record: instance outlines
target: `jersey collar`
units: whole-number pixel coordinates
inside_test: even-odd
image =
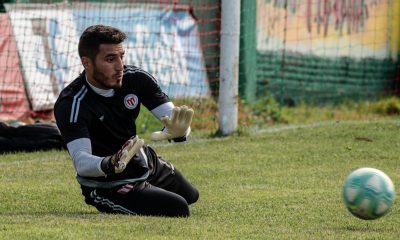
[[[94,86],[87,80],[87,77],[85,73],[85,77],[86,81],[93,91],[98,94],[104,97],[113,97],[115,93],[114,89],[101,89]]]

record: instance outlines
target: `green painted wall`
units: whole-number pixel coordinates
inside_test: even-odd
[[[252,102],[256,100],[257,80],[257,54],[254,54],[257,52],[256,47],[256,13],[256,1],[241,0],[241,17],[240,32],[241,30],[240,39],[239,81],[239,93],[242,98],[248,101]]]
[[[255,95],[259,98],[271,93],[280,102],[288,105],[297,104],[301,102],[322,103],[336,103],[348,100],[373,100],[385,95],[392,94],[394,90],[394,84],[396,77],[396,73],[399,69],[399,64],[390,59],[381,60],[373,59],[362,59],[358,60],[345,57],[333,59],[287,52],[284,54],[276,52],[257,53],[257,90]]]

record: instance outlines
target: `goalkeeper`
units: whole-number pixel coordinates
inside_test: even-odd
[[[185,141],[190,132],[193,110],[185,106],[175,107],[166,94],[162,92],[156,80],[148,73],[137,67],[123,64],[125,51],[122,43],[126,38],[126,34],[111,26],[95,25],[86,29],[82,34],[79,41],[78,50],[84,70],[75,80],[62,91],[54,106],[54,111],[57,125],[66,143],[74,165],[79,183],[87,204],[95,206],[100,212],[159,216],[182,217],[189,216],[189,205],[197,201],[199,196],[197,189],[168,161],[157,155],[155,151],[136,135],[136,128],[135,121],[139,114],[141,105],[150,110],[165,126],[162,131],[152,133],[150,137],[154,140]]]

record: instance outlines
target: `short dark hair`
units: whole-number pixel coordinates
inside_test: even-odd
[[[125,33],[115,27],[102,25],[94,25],[85,29],[81,36],[79,41],[78,48],[79,56],[82,57],[84,56],[89,58],[94,61],[96,56],[99,51],[99,44],[118,44],[123,42],[127,37]]]

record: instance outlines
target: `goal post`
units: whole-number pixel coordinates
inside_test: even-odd
[[[221,0],[221,27],[220,74],[219,97],[218,101],[219,121],[219,132],[223,135],[227,135],[231,134],[237,130],[238,120],[238,103],[239,99],[238,90],[239,64],[240,25],[240,0]]]

